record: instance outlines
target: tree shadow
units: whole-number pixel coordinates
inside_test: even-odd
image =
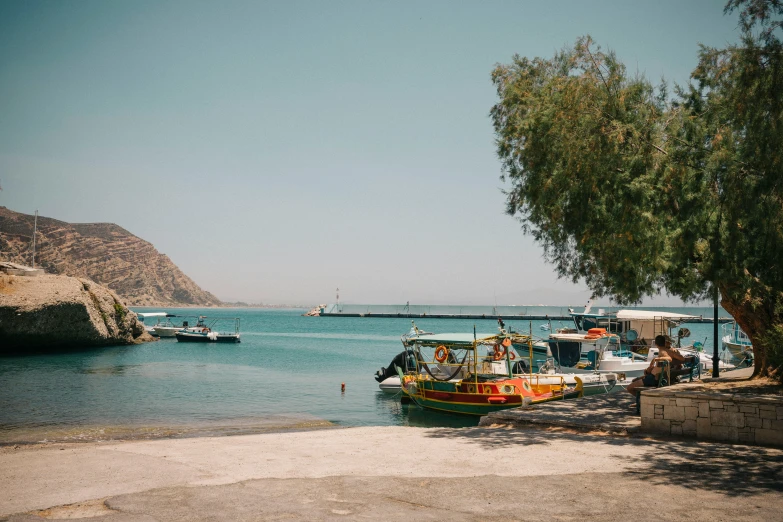
[[[629,459],[631,463],[644,464],[640,468],[628,471],[626,475],[648,481],[655,485],[674,484],[690,489],[700,489],[718,492],[731,496],[742,496],[772,491],[783,492],[783,450],[757,446],[735,445],[712,442],[702,442],[675,440],[665,440],[660,442],[646,441],[653,446],[646,456]]]
[[[614,446],[633,446],[646,451],[640,456],[613,456],[617,463],[617,471],[629,478],[647,481],[653,485],[679,486],[690,489],[716,492],[731,496],[751,495],[774,491],[783,492],[783,450],[756,446],[733,445],[722,443],[668,439],[654,439],[612,435],[560,429],[545,429],[532,427],[481,427],[456,429],[448,428],[428,430],[427,437],[467,441],[477,444],[486,449],[495,449],[511,445],[531,446],[536,445],[547,445],[562,441],[590,442]],[[579,455],[564,457],[578,459]]]

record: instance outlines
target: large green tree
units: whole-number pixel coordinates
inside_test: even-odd
[[[585,282],[597,296],[611,296],[621,303],[634,303],[663,291],[690,301],[711,298],[718,289],[722,305],[751,337],[755,351],[755,375],[774,374],[783,364],[783,75],[781,0],[730,0],[724,11],[740,11],[741,43],[722,49],[702,47],[689,86],[668,93],[665,85],[655,87],[642,76],[630,76],[612,52],[604,52],[587,36],[549,59],[514,57],[511,64],[497,66],[491,75],[500,99],[491,111],[507,188],[507,212],[521,219],[525,231],[533,235],[561,276]]]

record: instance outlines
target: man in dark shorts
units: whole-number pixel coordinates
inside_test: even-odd
[[[637,390],[642,387],[652,387],[657,386],[660,374],[664,369],[656,364],[662,360],[668,360],[671,366],[673,359],[671,352],[673,350],[664,335],[659,335],[655,337],[655,344],[658,349],[659,353],[657,357],[651,361],[649,366],[644,371],[644,375],[636,378],[626,387],[626,391],[635,396],[639,393]]]

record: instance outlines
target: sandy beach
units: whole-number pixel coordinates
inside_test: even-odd
[[[4,447],[0,451],[0,519],[9,521],[98,517],[92,520],[291,520],[364,519],[391,520],[410,515],[435,520],[477,520],[574,519],[627,520],[637,513],[653,511],[660,520],[776,520],[783,509],[783,450],[755,447],[671,440],[667,441],[543,430],[496,427],[460,428],[365,427],[238,436],[112,443],[91,443]]]

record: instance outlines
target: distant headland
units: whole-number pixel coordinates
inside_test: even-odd
[[[226,306],[216,296],[202,289],[186,275],[165,255],[158,252],[152,244],[134,235],[116,224],[108,223],[74,224],[39,216],[37,222],[35,265],[47,273],[89,279],[112,290],[129,306],[173,307],[184,306]],[[30,255],[35,216],[12,211],[0,205],[0,260],[31,265]]]

